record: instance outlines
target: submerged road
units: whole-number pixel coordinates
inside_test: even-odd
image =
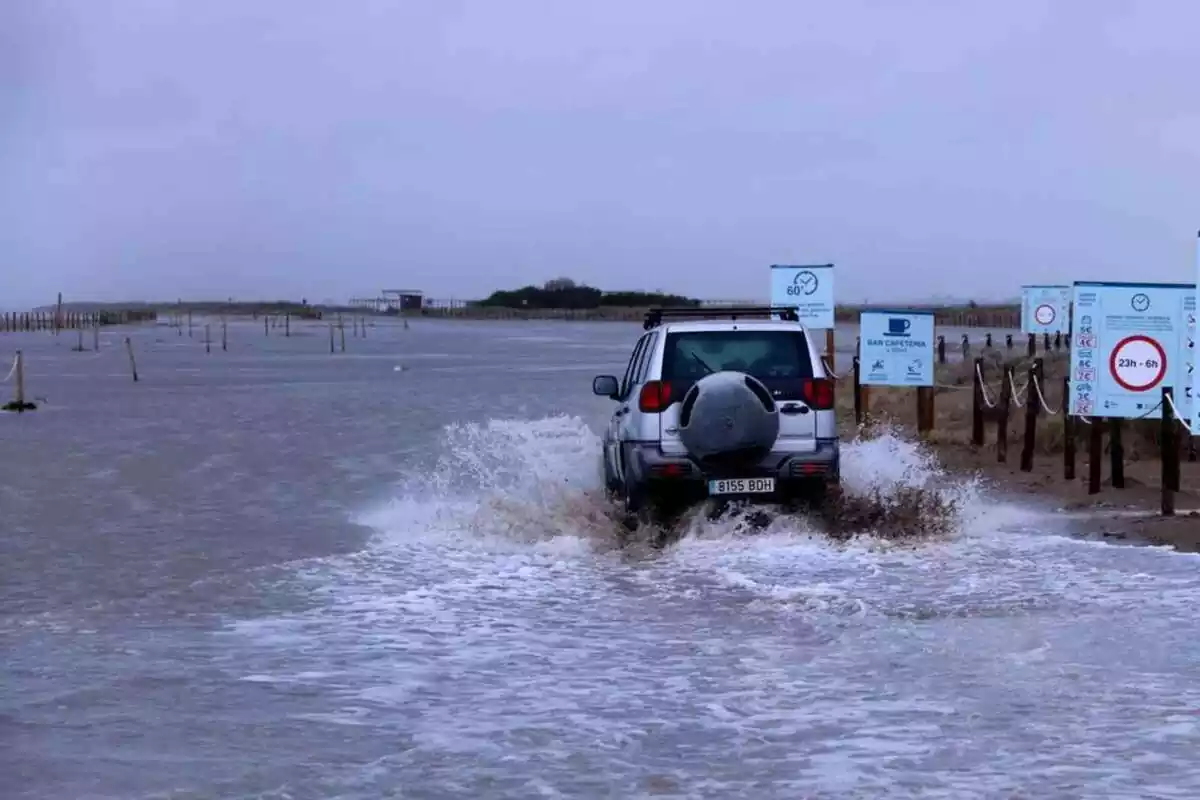
[[[902,545],[868,537],[842,546],[820,536],[803,517],[777,518],[762,535],[741,536],[734,521],[696,522],[680,545],[662,553],[617,550],[611,510],[599,495],[597,434],[611,409],[589,393],[591,374],[620,370],[639,327],[615,324],[419,322],[409,330],[379,327],[330,356],[325,328],[298,326],[286,340],[251,325],[232,328],[230,352],[206,354],[202,342],[163,328],[135,333],[142,382],[130,382],[115,331],[105,331],[100,353],[75,353],[49,335],[5,337],[0,345],[26,347],[31,392],[49,400],[36,414],[0,418],[0,639],[6,655],[0,680],[0,766],[5,798],[741,797],[745,798],[1200,797],[1200,772],[1188,766],[1200,740],[1200,634],[1198,557],[1153,548],[1112,546],[1063,536],[1067,521],[988,495],[963,479],[938,474],[908,443],[889,438],[847,446],[844,470],[851,490],[924,484],[955,500],[960,510],[951,536]]]

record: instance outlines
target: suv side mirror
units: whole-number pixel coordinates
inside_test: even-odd
[[[609,375],[601,375],[593,378],[592,388],[595,395],[611,398],[615,398],[619,392],[619,383],[616,377]]]

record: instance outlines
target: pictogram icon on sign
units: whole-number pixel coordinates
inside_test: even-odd
[[[1049,325],[1053,323],[1056,317],[1056,310],[1052,305],[1046,304],[1042,304],[1035,309],[1034,316],[1035,321],[1040,325]]]
[[[819,286],[820,282],[816,274],[810,270],[802,270],[795,275],[791,285],[787,287],[787,295],[792,296],[803,295],[810,296],[816,292]]]
[[[1109,362],[1110,372],[1117,384],[1129,392],[1144,392],[1154,388],[1164,379],[1167,368],[1167,360],[1165,350],[1157,341],[1147,336],[1138,334],[1124,338],[1113,348]]]

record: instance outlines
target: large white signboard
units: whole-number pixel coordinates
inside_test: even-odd
[[[1162,387],[1173,386],[1181,415],[1190,418],[1192,405],[1184,390],[1194,369],[1188,319],[1192,319],[1193,337],[1196,308],[1195,285],[1187,284],[1075,282],[1073,291],[1074,323],[1072,334],[1070,413],[1075,415],[1122,418],[1158,417]]]
[[[796,309],[801,323],[810,328],[819,329],[831,329],[835,328],[834,269],[832,264],[807,266],[797,265],[771,265],[771,305],[778,307],[790,306]]]

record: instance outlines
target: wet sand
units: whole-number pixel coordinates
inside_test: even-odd
[[[977,473],[991,488],[1002,494],[1045,506],[1077,521],[1078,532],[1083,535],[1172,546],[1183,551],[1200,553],[1200,462],[1181,463],[1181,491],[1175,494],[1176,516],[1166,518],[1160,514],[1161,495],[1160,464],[1157,460],[1125,463],[1125,488],[1113,489],[1107,456],[1103,468],[1100,494],[1088,495],[1086,456],[1077,460],[1074,480],[1065,480],[1062,460],[1043,456],[1035,457],[1032,472],[1019,471],[1020,452],[1010,444],[1008,463],[998,464],[994,445],[982,448],[945,444],[934,447],[939,459],[948,470]]]

